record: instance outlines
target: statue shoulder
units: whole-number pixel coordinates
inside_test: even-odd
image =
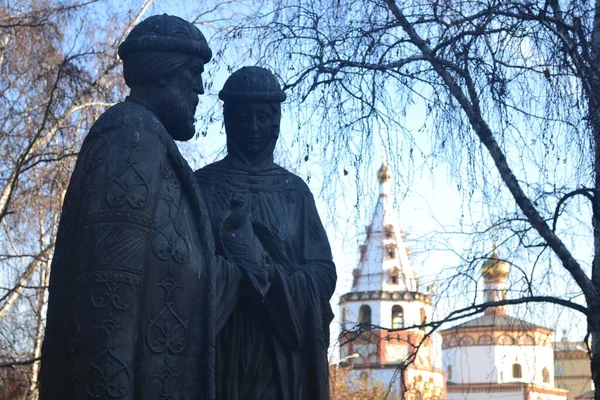
[[[93,125],[83,142],[78,158],[76,171],[84,175],[88,175],[93,171],[105,173],[111,176],[115,175],[115,169],[122,168],[121,174],[126,170],[134,175],[143,173],[144,184],[146,186],[166,155],[173,154],[174,167],[185,164],[178,152],[174,143],[156,116],[143,106],[134,103],[124,102],[115,105],[104,112]],[[101,164],[106,165],[108,169],[99,168]],[[134,164],[136,168],[128,168]]]
[[[308,192],[310,195],[310,190],[307,184],[302,178],[288,170],[274,163],[275,167],[275,173],[278,175],[282,175],[285,179],[290,189],[295,190],[301,192]]]
[[[137,103],[125,101],[118,103],[111,107],[102,114],[94,124],[90,130],[89,136],[92,136],[113,131],[117,131],[128,128],[137,131],[149,131],[157,133],[162,132],[166,133],[166,130],[156,115],[147,108]]]
[[[229,178],[234,176],[235,173],[227,159],[221,159],[221,160],[211,163],[195,171],[196,178],[200,183],[205,184],[223,184],[230,180]]]

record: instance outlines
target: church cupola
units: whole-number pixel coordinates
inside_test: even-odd
[[[510,267],[509,263],[499,257],[496,246],[495,246],[492,254],[483,264],[481,268],[481,273],[484,279],[484,298],[485,302],[493,302],[506,300],[507,296],[507,287],[510,271]],[[507,315],[506,307],[504,306],[488,307],[484,313],[490,315]]]

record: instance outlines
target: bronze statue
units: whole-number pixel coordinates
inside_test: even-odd
[[[204,92],[201,74],[212,53],[202,33],[193,25],[177,17],[163,15],[150,17],[136,26],[118,49],[123,60],[125,82],[132,89],[126,100],[110,108],[96,121],[83,143],[65,199],[51,271],[46,335],[43,347],[40,396],[42,400],[73,399],[210,399],[215,399],[215,336],[236,305],[242,280],[251,279],[259,291],[266,291],[268,285],[263,253],[250,227],[234,215],[223,219],[224,233],[219,242],[221,246],[238,247],[238,259],[246,277],[235,264],[216,255],[210,220],[193,172],[179,152],[174,140],[189,140],[194,134],[194,115],[199,95]]]
[[[242,266],[246,262],[239,257],[241,247],[231,240],[227,221],[248,220],[264,251],[270,286],[266,287],[253,280],[252,275],[242,281],[240,297],[229,319],[217,336],[217,398],[232,400],[305,400],[329,399],[327,352],[329,341],[329,325],[333,317],[329,302],[335,288],[336,274],[329,244],[310,190],[300,178],[274,163],[273,152],[278,138],[281,109],[280,104],[286,97],[274,75],[262,67],[245,67],[230,75],[219,95],[223,102],[228,154],[225,158],[195,172],[215,228],[219,254]]]

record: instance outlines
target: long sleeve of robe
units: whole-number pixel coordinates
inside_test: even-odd
[[[234,203],[241,205],[254,221],[259,221],[271,235],[274,243],[262,243],[270,255],[274,271],[269,290],[264,300],[254,296],[252,288],[247,285],[236,308],[217,339],[218,397],[231,400],[280,398],[293,400],[310,399],[328,399],[327,350],[329,343],[329,325],[333,317],[329,302],[335,288],[336,274],[328,241],[316,209],[313,197],[305,183],[299,178],[268,160],[259,168],[246,168],[229,156],[223,160],[196,172],[211,215],[217,215]]]
[[[126,101],[113,107],[100,117],[84,141],[65,199],[51,271],[46,337],[43,343],[40,400],[71,399],[215,399],[214,357],[215,335],[234,309],[242,274],[235,265],[215,256],[210,220],[192,171],[180,154],[175,144],[155,115],[142,105]]]

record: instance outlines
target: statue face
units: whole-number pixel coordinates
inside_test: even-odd
[[[204,87],[201,74],[204,72],[204,64],[202,59],[198,57],[191,57],[190,60],[174,71],[170,78],[164,82],[158,107],[159,117],[170,135],[176,140],[185,141],[190,139],[195,135],[194,119],[196,108],[199,101],[198,96],[204,93]]]
[[[275,120],[279,117],[276,112],[270,104],[266,102],[242,102],[231,106],[225,120],[226,129],[228,137],[232,139],[246,158],[250,161],[254,160],[262,151],[268,147],[276,133],[278,122]]]

